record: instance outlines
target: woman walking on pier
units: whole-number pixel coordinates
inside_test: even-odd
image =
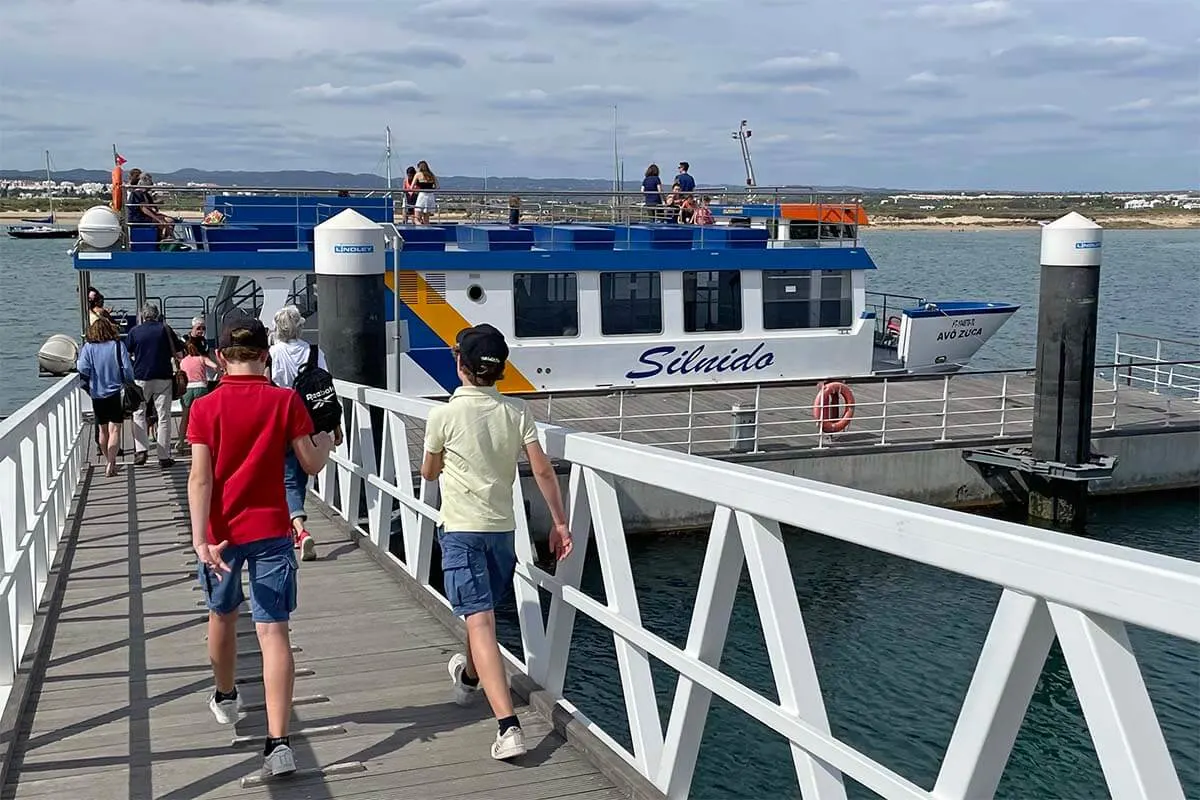
[[[133,365],[128,352],[121,344],[116,326],[107,316],[98,316],[91,324],[77,363],[77,370],[86,385],[92,400],[92,406],[98,431],[100,451],[106,459],[106,476],[111,477],[116,474],[116,462],[121,426],[125,418],[122,405],[121,391],[124,383],[134,381]]]

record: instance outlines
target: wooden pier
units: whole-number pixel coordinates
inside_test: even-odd
[[[217,725],[205,704],[213,686],[205,648],[206,615],[196,583],[186,508],[186,462],[169,469],[123,466],[115,478],[104,478],[93,457],[77,521],[60,555],[57,590],[46,601],[41,660],[28,675],[29,696],[11,734],[2,798],[80,798],[84,800],[198,800],[210,798],[484,798],[606,800],[630,797],[530,706],[517,704],[531,752],[511,763],[493,761],[487,752],[497,729],[485,701],[464,709],[451,702],[446,660],[462,646],[458,636],[320,512],[314,500],[310,528],[319,543],[319,561],[301,563],[299,607],[291,625],[297,672],[291,740],[301,772],[282,782],[257,782],[266,717],[262,709],[261,659],[247,614],[238,667],[239,683],[250,713],[237,727]]]

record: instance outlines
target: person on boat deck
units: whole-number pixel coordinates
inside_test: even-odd
[[[690,164],[684,160],[678,163],[678,173],[676,177],[675,182],[685,197],[690,197],[695,188],[695,181],[689,172]]]
[[[508,204],[509,208],[508,221],[508,225],[519,225],[521,214],[521,201],[519,196],[514,194],[510,196]]]
[[[690,194],[681,193],[681,199],[679,203],[679,211],[678,222],[682,224],[689,224],[693,222],[696,209],[696,202],[694,196]]]
[[[710,206],[711,198],[709,195],[703,195],[696,209],[693,219],[693,223],[697,225],[713,225],[715,222]]]
[[[219,365],[196,345],[196,339],[189,336],[184,350],[185,354],[180,363],[180,368],[187,376],[187,388],[181,399],[181,413],[177,450],[181,453],[187,452],[188,443],[187,432],[192,404],[210,391],[210,383],[220,373]]]
[[[667,196],[665,202],[665,213],[664,218],[673,222],[678,222],[683,199],[681,191],[678,183],[673,183],[670,192]]]
[[[129,184],[131,188],[127,191],[126,204],[130,226],[146,227],[150,225],[156,226],[156,240],[161,241],[171,238],[174,223],[157,209],[154,195],[148,187],[153,185],[152,176],[135,167],[129,174]]]
[[[647,168],[642,183],[642,189],[644,200],[644,205],[651,220],[657,219],[659,215],[659,208],[663,205],[662,182],[659,173],[659,167],[652,162]]]
[[[313,345],[301,338],[303,316],[295,305],[281,308],[274,316],[274,343],[269,350],[268,358],[270,379],[276,386],[292,389],[302,367],[306,365]],[[305,501],[308,475],[294,452],[289,450],[285,457],[283,477],[286,497],[292,525],[294,547],[300,549],[302,560],[311,561],[317,558],[314,539],[306,529]],[[328,371],[324,353],[317,348],[317,367]],[[343,431],[340,424],[333,433],[335,446],[340,446],[343,440]]]
[[[160,467],[169,468],[175,463],[171,455],[172,431],[171,407],[175,356],[177,352],[177,336],[161,319],[158,306],[148,302],[141,311],[142,321],[128,332],[128,345],[133,361],[135,382],[142,388],[146,401],[133,416],[133,428],[135,444],[135,465],[145,464],[148,457],[149,425],[147,406],[153,405],[157,421],[155,435],[157,456]]]
[[[424,159],[418,162],[413,182],[418,191],[415,206],[416,224],[421,225],[429,225],[431,214],[436,211],[436,198],[434,192],[438,187],[437,178]]]
[[[90,396],[98,434],[99,448],[106,461],[106,476],[111,477],[117,473],[116,461],[124,416],[121,397],[122,384],[134,378],[134,366],[125,347],[121,345],[116,325],[106,317],[98,317],[90,326],[77,362],[77,371],[85,383]]]
[[[405,178],[402,185],[403,193],[403,209],[402,224],[410,224],[413,218],[414,213],[417,200],[419,194],[416,190],[415,177],[417,171],[414,166],[408,166],[405,171]]]
[[[111,310],[104,306],[104,297],[96,288],[88,286],[87,302],[89,319],[89,326],[102,317],[111,318]]]
[[[194,343],[199,351],[201,355],[209,356],[209,347],[207,337],[207,329],[205,317],[196,316],[191,319],[191,327],[184,343],[185,346],[190,343]]]

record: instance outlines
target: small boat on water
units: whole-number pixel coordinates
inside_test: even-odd
[[[49,190],[50,213],[47,217],[38,219],[25,219],[21,221],[32,224],[9,226],[7,232],[9,236],[20,239],[71,239],[77,237],[77,229],[56,226],[53,191],[51,186]],[[45,151],[47,183],[52,183],[49,151]]]

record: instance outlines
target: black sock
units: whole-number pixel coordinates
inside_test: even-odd
[[[463,684],[469,687],[474,687],[478,686],[480,680],[478,676],[473,677],[469,676],[465,670],[461,673],[461,679]]]
[[[219,690],[215,690],[215,698],[217,702],[236,700],[238,695],[236,687],[228,693],[224,693]]]
[[[510,728],[519,728],[520,726],[518,719],[516,715],[512,715],[498,720],[498,723],[500,735],[504,735]]]
[[[274,738],[269,736],[266,740],[264,751],[264,756],[270,756],[273,751],[279,746],[284,745],[290,746],[289,736]]]

